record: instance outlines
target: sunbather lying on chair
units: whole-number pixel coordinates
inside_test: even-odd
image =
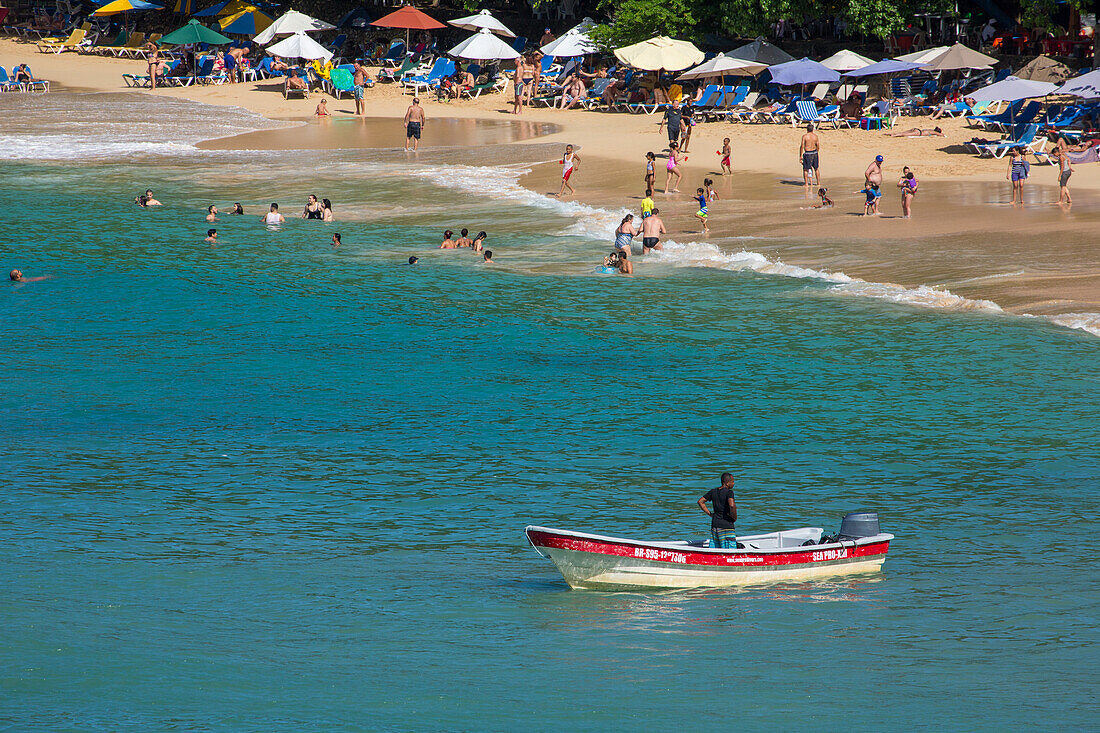
[[[300,90],[304,92],[308,95],[308,86],[305,81],[298,76],[298,70],[291,70],[285,81],[285,91],[296,90]]]

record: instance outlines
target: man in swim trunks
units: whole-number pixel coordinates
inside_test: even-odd
[[[800,144],[799,155],[804,174],[804,183],[807,189],[814,185],[820,185],[819,172],[819,152],[820,142],[818,136],[815,132],[813,123],[808,123]]]
[[[643,218],[641,226],[642,230],[642,234],[643,254],[647,254],[654,249],[659,250],[663,248],[660,242],[660,236],[666,232],[663,222],[659,216],[659,209],[654,208],[649,216]]]
[[[361,65],[359,61],[355,61],[353,65],[353,71],[355,110],[355,115],[363,115],[365,111],[364,95],[367,76],[367,70]]]
[[[878,154],[865,171],[865,189],[873,190],[875,199],[881,196],[880,188],[882,181],[882,164],[884,160],[884,156]],[[868,204],[872,202],[869,194]],[[877,201],[876,204],[876,213],[877,211]]]
[[[414,98],[411,105],[408,108],[404,120],[404,124],[406,128],[406,138],[405,150],[409,151],[411,142],[413,151],[417,150],[421,136],[422,129],[427,119],[421,106],[419,98]]]
[[[733,489],[735,483],[732,474],[726,472],[721,475],[721,486],[710,490],[697,500],[698,505],[703,512],[711,517],[711,548],[736,549],[737,545],[734,528],[737,517],[737,508]],[[711,503],[713,509],[707,507],[707,502]]]

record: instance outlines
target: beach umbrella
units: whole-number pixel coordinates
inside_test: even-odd
[[[492,29],[485,27],[448,51],[449,56],[473,60],[497,60],[518,58],[520,54],[512,47],[493,34]]]
[[[870,65],[874,63],[871,59],[854,52],[847,50],[842,50],[821,61],[821,64],[836,71],[843,72],[856,70]]]
[[[840,73],[808,58],[803,58],[796,60],[771,66],[769,68],[773,82],[782,86],[804,85],[814,83],[839,81]]]
[[[173,7],[173,11],[176,13],[186,15],[190,15],[195,11],[197,4],[197,0],[175,0]]]
[[[288,35],[300,32],[308,33],[336,29],[334,25],[293,10],[291,10],[279,17],[266,28],[255,36],[254,40],[261,44],[266,44],[273,40],[276,35]]]
[[[949,46],[940,46],[895,57],[898,60],[921,64],[929,62],[949,50]]]
[[[721,55],[708,60],[697,66],[692,68],[680,75],[677,79],[694,79],[725,75],[742,76],[754,76],[768,67],[764,64],[748,61],[725,55]]]
[[[652,71],[668,70],[678,71],[700,63],[704,60],[704,54],[690,42],[659,36],[614,51],[614,55],[621,61],[637,69]]]
[[[732,50],[725,55],[771,66],[795,60],[794,57],[768,42],[761,37],[757,37],[754,41]]]
[[[1057,88],[1055,93],[1071,95],[1089,99],[1094,99],[1100,97],[1100,70],[1090,72],[1069,80]]]
[[[892,59],[884,59],[859,69],[854,70],[844,73],[843,76],[850,77],[865,77],[910,71],[922,68],[922,64],[903,61]]]
[[[150,3],[143,0],[111,0],[100,7],[91,14],[98,17],[108,16],[131,11],[154,10],[162,10],[163,6]]]
[[[575,29],[571,29],[560,37],[542,47],[541,52],[546,55],[558,58],[570,58],[595,53],[598,49],[588,35]]]
[[[206,43],[212,45],[221,45],[231,43],[231,39],[205,26],[193,17],[187,24],[163,36],[158,43],[162,45],[182,45]]]
[[[266,52],[270,55],[291,58],[297,58],[311,60],[328,60],[332,58],[333,52],[323,47],[303,32],[298,32],[268,47]]]
[[[407,5],[371,23],[375,27],[399,28],[406,29],[406,48],[408,48],[409,34],[412,29],[423,30],[445,28],[446,26],[428,15],[410,5]]]
[[[978,52],[960,43],[956,43],[941,54],[923,64],[929,70],[935,71],[991,68],[998,60]]]
[[[483,9],[477,14],[449,21],[448,22],[451,26],[470,31],[479,32],[483,29],[488,29],[492,32],[506,37],[515,38],[516,34],[509,29],[500,21],[494,17],[488,9]]]
[[[250,6],[245,9],[233,15],[228,16],[219,21],[219,26],[223,32],[240,35],[253,36],[268,28],[274,22],[271,17],[254,6]]]
[[[1013,74],[1018,78],[1028,80],[1060,83],[1072,77],[1074,73],[1068,66],[1044,55],[1040,55]]]
[[[209,17],[231,15],[238,13],[253,5],[246,0],[222,0],[222,1],[210,7],[195,13],[192,17]]]
[[[1003,80],[979,89],[967,96],[973,98],[975,102],[1014,101],[1046,96],[1054,91],[1057,85],[1047,82],[1020,79],[1014,76],[1010,76]]]

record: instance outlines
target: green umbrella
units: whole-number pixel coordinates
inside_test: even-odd
[[[214,30],[207,28],[199,20],[191,19],[186,25],[163,36],[160,40],[161,45],[176,45],[206,43],[213,45],[218,45],[232,43],[231,39]]]

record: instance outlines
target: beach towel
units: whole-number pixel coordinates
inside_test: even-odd
[[[1095,144],[1085,150],[1077,152],[1071,151],[1067,151],[1067,156],[1071,163],[1078,164],[1100,162],[1100,144]]]

